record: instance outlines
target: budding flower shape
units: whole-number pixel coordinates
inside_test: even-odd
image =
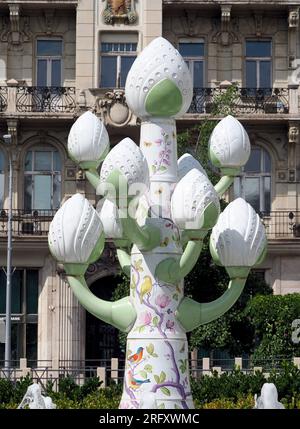
[[[150,116],[163,117],[180,117],[188,110],[193,96],[193,88],[191,76],[186,63],[176,49],[165,38],[159,37],[151,42],[140,54],[133,64],[128,74],[125,88],[126,100],[131,110],[138,116],[142,118],[146,118]]]
[[[108,152],[109,148],[109,137],[106,129],[103,123],[95,115],[90,112],[86,112],[78,118],[71,128],[68,138],[68,151],[71,159],[85,169],[92,168],[97,168]]]
[[[211,162],[217,167],[224,169],[229,169],[238,170],[247,163],[250,155],[251,148],[248,135],[241,123],[230,115],[219,122],[212,132],[209,142],[209,154]]]
[[[120,239],[123,237],[123,232],[121,223],[118,214],[118,209],[116,205],[112,202],[110,200],[106,199],[103,204],[101,209],[99,213],[100,217],[104,230],[105,235],[107,238]]]
[[[112,184],[114,189],[107,188],[108,191],[107,198],[113,201],[120,190],[119,188],[120,184],[119,176],[125,179],[129,187],[129,193],[131,189],[134,194],[137,189],[141,195],[148,190],[149,184],[149,172],[147,162],[140,148],[129,138],[125,138],[111,150],[105,159],[102,165],[100,175],[100,185],[96,192],[99,194],[104,194],[103,190],[106,189],[107,184]]]
[[[214,227],[210,239],[210,249],[212,257],[217,264],[227,267],[251,267],[261,262],[264,257],[267,243],[265,229],[258,215],[250,205],[243,198],[238,198],[229,204],[220,215],[217,223]]]
[[[104,237],[102,224],[98,214],[89,201],[80,194],[75,194],[62,205],[55,215],[50,225],[48,237],[49,248],[54,258],[58,261],[65,264],[86,264],[91,263],[99,258],[104,246]]]
[[[188,172],[194,168],[198,170],[203,174],[207,177],[207,175],[204,169],[198,160],[194,158],[191,154],[185,153],[178,160],[178,178],[179,180],[183,178]]]
[[[190,230],[209,229],[214,225],[218,217],[220,211],[219,200],[218,196],[213,186],[207,177],[200,171],[194,168],[187,173],[177,184],[173,193],[171,201],[171,207],[172,219],[180,229]]]

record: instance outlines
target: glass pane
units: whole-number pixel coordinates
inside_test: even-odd
[[[53,181],[53,209],[55,209],[59,208],[61,200],[61,176],[57,174],[57,175],[54,176]]]
[[[25,211],[30,211],[32,208],[32,175],[25,175],[24,178],[24,207]]]
[[[122,57],[121,58],[121,78],[120,85],[121,87],[125,87],[126,79],[129,71],[132,65],[136,58],[135,56],[124,56]]]
[[[179,43],[179,50],[180,54],[184,57],[200,57],[204,56],[204,43],[200,43],[198,42],[196,43]]]
[[[52,152],[44,151],[35,151],[34,170],[37,171],[52,171]]]
[[[262,88],[270,88],[272,87],[271,80],[271,62],[269,61],[261,61],[260,64],[260,78],[259,87]]]
[[[37,56],[61,56],[62,54],[62,41],[60,40],[38,40],[37,43]]]
[[[4,182],[5,178],[3,173],[0,173],[0,209],[4,208],[3,207],[4,199]]]
[[[264,153],[264,172],[271,173],[271,159],[269,153],[266,151],[262,152]]]
[[[264,177],[264,211],[268,213],[270,212],[271,208],[271,178],[269,177]]]
[[[23,346],[23,333],[24,329],[23,324],[17,323],[12,323],[11,340],[11,353],[13,364],[17,366],[19,360],[23,355],[22,344]]]
[[[260,211],[260,201],[259,182],[259,178],[251,178],[247,177],[246,179],[245,177],[245,183],[244,187],[245,191],[245,198],[248,203],[257,211]]]
[[[26,273],[26,313],[29,314],[37,314],[38,312],[38,270],[27,270]]]
[[[6,310],[6,276],[3,270],[1,268],[0,273],[0,314],[5,314]]]
[[[33,209],[45,209],[43,210],[51,209],[51,176],[49,175],[35,175],[34,177],[33,175],[34,185],[34,194]]]
[[[250,172],[257,173],[261,172],[261,150],[259,149],[252,149],[249,160],[248,161],[244,168],[245,173],[246,172]]]
[[[271,42],[269,41],[247,41],[246,44],[246,56],[249,57],[270,57],[271,55]]]
[[[21,295],[22,287],[22,277],[23,271],[21,270],[16,270],[12,275],[12,306],[11,311],[12,309],[12,314],[17,314],[22,313],[22,293]]]
[[[54,151],[53,154],[53,167],[54,171],[61,171],[61,159],[60,155],[58,151]]]
[[[242,193],[241,192],[241,179],[242,181],[241,177],[235,177],[233,186],[234,188],[234,198],[243,197]]]
[[[52,60],[51,65],[51,86],[55,86],[60,87],[61,85],[61,60]]]
[[[257,88],[257,74],[256,61],[251,61],[247,60],[246,63],[246,87],[249,88]]]
[[[101,52],[105,53],[113,51],[112,50],[112,43],[101,43]]]
[[[204,79],[203,74],[203,62],[201,61],[195,61],[193,62],[194,66],[194,72],[193,76],[194,84],[194,88],[203,88],[203,83]]]
[[[41,60],[39,59],[37,63],[37,86],[47,86],[47,60]]]
[[[26,357],[28,361],[29,366],[32,367],[36,366],[37,356],[37,329],[38,325],[33,323],[31,323],[26,325]]]
[[[25,167],[24,165],[25,171],[33,171],[32,166],[32,151],[28,151],[26,155],[25,162]]]
[[[117,57],[113,57],[103,56],[101,58],[101,75],[100,86],[103,87],[111,88],[116,87],[117,62]]]
[[[2,152],[0,150],[0,171],[3,171],[4,169],[4,157]]]

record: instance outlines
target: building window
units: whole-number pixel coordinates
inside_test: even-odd
[[[252,41],[248,40],[250,41],[246,41],[246,87],[255,89],[264,88],[272,88],[272,46],[271,41]]]
[[[254,146],[251,151],[251,155],[240,176],[235,178],[234,187],[234,191],[235,197],[242,197],[259,213],[267,214],[270,213],[271,207],[271,159],[269,153],[262,148]]]
[[[35,147],[27,152],[25,160],[24,171],[24,209],[29,212],[32,210],[55,210],[59,207],[61,199],[61,158],[59,152],[52,147],[47,146],[45,147]]]
[[[182,39],[179,43],[178,49],[188,66],[192,76],[194,88],[203,88],[204,84],[204,44],[203,40],[199,40],[195,39],[192,40],[188,39]]]
[[[100,87],[107,88],[121,88],[125,87],[126,79],[129,71],[137,55],[137,46],[136,35],[128,35],[120,36],[116,34],[114,35],[103,35],[101,39],[101,49],[100,56],[101,54],[100,75]],[[119,41],[121,37],[122,42]]]
[[[5,181],[4,168],[5,163],[4,160],[4,156],[1,150],[0,151],[0,209],[4,208],[3,207],[4,201],[4,185]]]
[[[49,86],[60,87],[62,83],[62,40],[56,39],[37,39],[36,55],[37,63],[36,67],[37,73],[36,80],[37,86],[45,87]]]
[[[12,360],[14,365],[21,358],[26,357],[29,361],[30,365],[36,365],[37,355],[37,340],[38,306],[38,269],[16,269],[12,275]],[[0,319],[5,318],[6,308],[6,275],[2,269],[0,272]],[[4,360],[4,355],[5,345],[0,343],[0,362]]]

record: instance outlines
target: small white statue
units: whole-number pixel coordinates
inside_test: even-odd
[[[261,390],[261,394],[262,395],[257,398],[257,394],[256,393],[254,397],[255,403],[254,409],[283,409],[285,408],[283,404],[279,402],[278,401],[278,394],[276,386],[272,383],[264,383]]]
[[[33,384],[29,386],[19,406],[18,405],[18,409],[23,409],[28,405],[29,409],[55,409],[56,405],[53,403],[51,398],[49,397],[45,397],[41,394],[41,390],[40,386],[36,383],[33,383]]]

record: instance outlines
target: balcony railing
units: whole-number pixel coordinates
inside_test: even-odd
[[[236,88],[236,89],[231,96],[228,108],[233,114],[253,114],[257,115],[274,114],[289,114],[289,90],[286,88],[264,88],[260,89],[248,88]],[[219,87],[217,88],[194,88],[194,92],[192,102],[188,113],[209,114],[213,113],[217,103],[220,101],[220,96],[226,93],[226,89]]]
[[[300,211],[273,211],[265,214],[263,211],[260,215],[265,226],[268,239],[300,239]]]
[[[34,112],[64,113],[72,113],[76,110],[75,87],[45,87],[35,86],[29,87],[25,86],[17,87],[16,102],[16,110],[23,113]]]
[[[30,211],[15,209],[12,212],[12,231],[14,236],[47,236],[49,229],[50,224],[55,214],[56,210],[34,210]],[[8,231],[8,210],[0,210],[0,236],[6,236]]]
[[[0,112],[2,112],[6,111],[7,107],[8,94],[8,90],[7,86],[0,86]]]

